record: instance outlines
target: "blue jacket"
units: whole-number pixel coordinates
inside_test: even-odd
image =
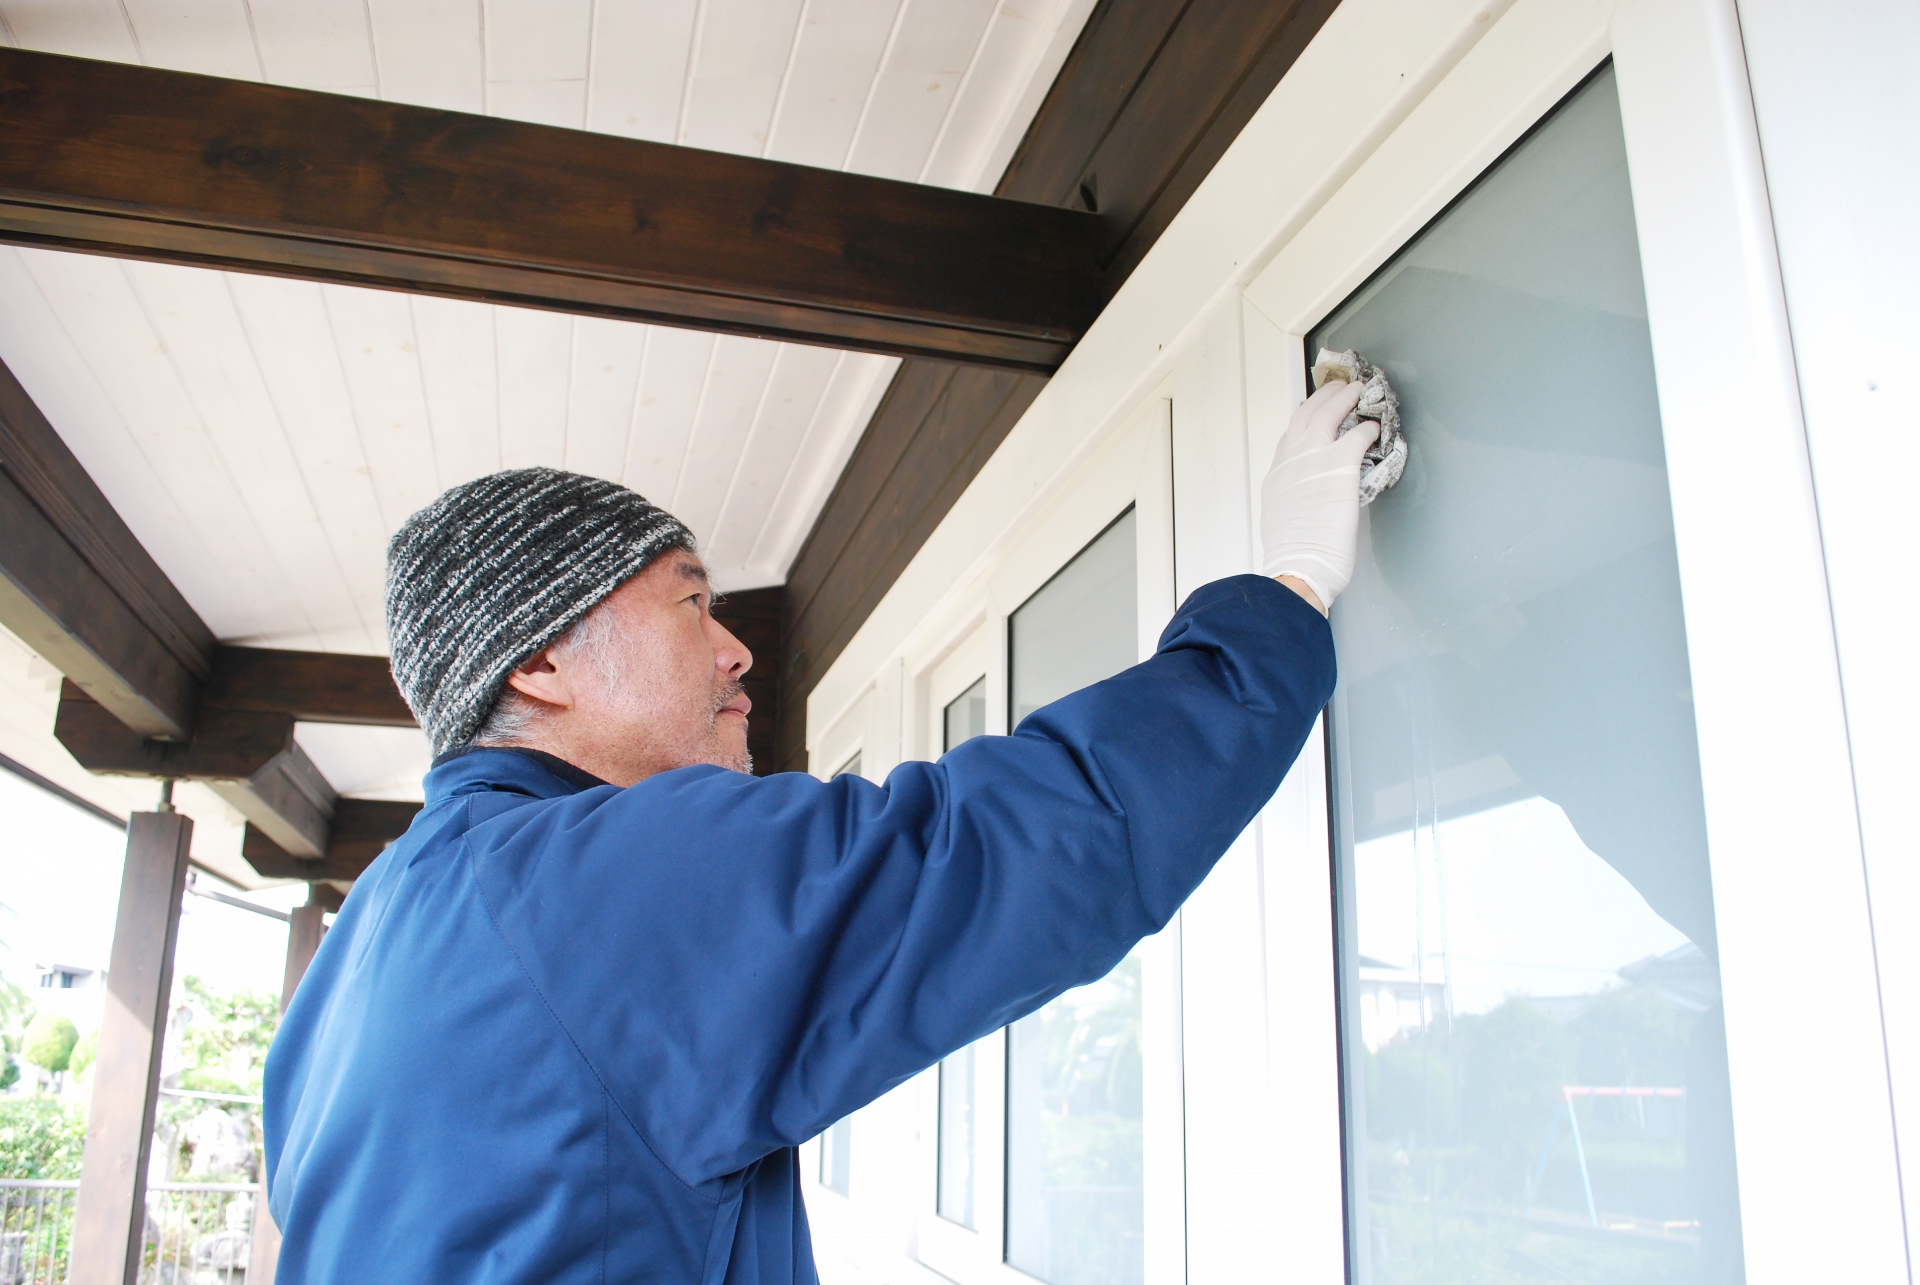
[[[279,1282],[641,1282],[758,1285],[816,1280],[794,1147],[950,1053],[1110,970],[1139,939],[1161,928],[1276,789],[1335,685],[1331,633],[1320,615],[1275,581],[1246,575],[1202,587],[1181,607],[1151,660],[1031,714],[1011,736],[974,738],[935,763],[905,762],[883,784],[791,774],[757,778],[703,765],[616,789],[544,755],[484,749],[441,761],[426,778],[426,806],[410,829],[358,881],[287,1012],[267,1065],[265,1120],[271,1211],[283,1233]]]

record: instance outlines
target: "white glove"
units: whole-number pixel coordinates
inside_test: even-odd
[[[1307,584],[1326,610],[1351,581],[1355,569],[1359,512],[1359,480],[1364,452],[1378,439],[1379,424],[1365,420],[1336,441],[1337,426],[1351,413],[1363,392],[1362,384],[1330,381],[1299,406],[1281,437],[1272,466],[1263,483],[1261,521],[1266,575],[1295,577]]]

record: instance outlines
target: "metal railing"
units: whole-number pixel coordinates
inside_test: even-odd
[[[146,1225],[140,1274],[141,1285],[242,1285],[246,1278],[259,1193],[257,1183],[157,1183],[148,1185]],[[79,1181],[0,1179],[0,1285],[62,1285],[67,1276],[68,1254]]]

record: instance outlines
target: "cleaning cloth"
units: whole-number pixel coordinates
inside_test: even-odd
[[[1380,426],[1379,440],[1364,454],[1360,484],[1360,504],[1364,507],[1400,480],[1409,454],[1408,442],[1401,430],[1399,400],[1382,370],[1353,350],[1337,352],[1321,348],[1311,371],[1316,390],[1331,379],[1363,383],[1363,392],[1353,412],[1338,426],[1336,440],[1365,420],[1376,420]]]

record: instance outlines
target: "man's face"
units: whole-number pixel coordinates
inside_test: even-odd
[[[548,650],[521,667],[508,680],[517,690],[549,704],[533,747],[547,750],[615,785],[627,786],[656,773],[698,764],[711,764],[745,772],[751,767],[745,739],[750,704],[738,681],[753,663],[750,652],[710,614],[710,590],[705,569],[694,555],[676,550],[663,556],[608,597],[592,614],[613,616],[602,645],[613,653],[597,662],[593,647]]]

